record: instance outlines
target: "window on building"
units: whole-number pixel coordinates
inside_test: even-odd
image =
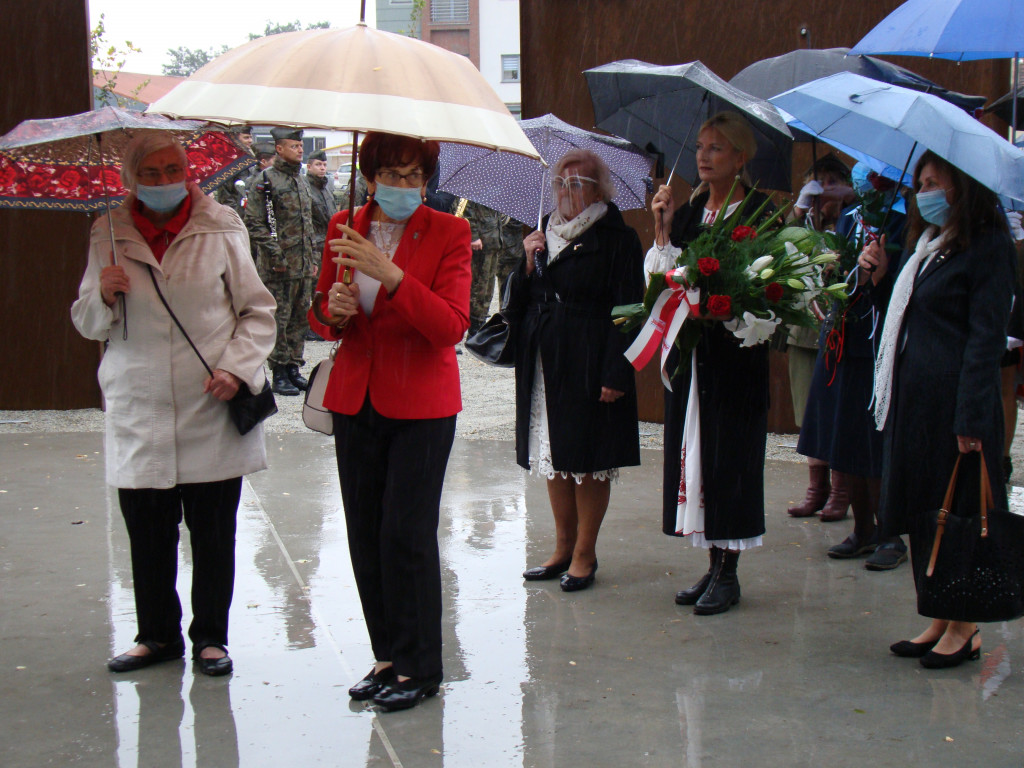
[[[502,71],[502,82],[520,82],[520,57],[517,53],[516,55],[501,55]]]
[[[520,103],[511,103],[505,105],[514,118],[519,122],[522,118],[522,108]]]
[[[469,0],[431,0],[430,7],[430,21],[433,23],[469,23]]]

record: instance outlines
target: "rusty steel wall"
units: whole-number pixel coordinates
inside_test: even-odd
[[[726,81],[752,62],[803,47],[851,47],[899,4],[901,0],[837,0],[811,2],[744,0],[520,0],[523,118],[531,118],[550,112],[567,121],[587,129],[593,126],[593,112],[583,70],[616,60],[633,58],[657,64],[675,64],[699,60]],[[883,57],[954,90],[996,98],[1009,89],[1010,67],[1008,59],[957,63],[916,57]],[[785,355],[772,351],[770,431],[795,433]],[[641,420],[662,421],[662,387],[654,362],[638,375]],[[626,222],[637,229],[645,245],[654,239],[649,213],[642,211],[625,212]],[[797,145],[794,152],[794,178],[811,163],[809,147]],[[994,120],[989,126],[1001,132],[1007,127]],[[680,181],[676,199],[687,190]]]
[[[90,217],[82,213],[41,211],[35,212],[0,210],[0,322],[4,371],[0,379],[0,409],[60,409],[94,407],[101,403],[96,373],[100,350],[98,343],[82,340],[71,324],[69,311],[86,263]],[[0,30],[0,72],[5,73],[0,95],[0,134],[8,131],[23,119],[56,117],[91,109],[91,76],[89,54],[89,26],[86,0],[3,0],[4,22]]]

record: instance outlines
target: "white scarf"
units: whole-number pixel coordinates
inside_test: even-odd
[[[920,237],[914,252],[902,269],[893,289],[884,326],[875,368],[874,396],[876,429],[882,430],[885,425],[891,398],[892,381],[902,321],[912,293],[916,277],[945,243],[945,235],[939,235],[936,226],[929,226]]]
[[[553,262],[564,248],[605,215],[608,209],[607,204],[602,201],[597,201],[589,206],[573,218],[567,221],[557,208],[549,218],[546,230],[546,242],[548,254],[548,263]]]

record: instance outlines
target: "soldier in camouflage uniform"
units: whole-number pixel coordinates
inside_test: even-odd
[[[225,181],[214,191],[213,196],[216,201],[233,208],[241,218],[244,214],[245,186],[253,169],[248,167],[241,170]],[[251,126],[246,125],[233,128],[232,131],[243,145],[253,154],[253,138]]]
[[[312,196],[312,218],[314,230],[314,253],[318,261],[324,249],[328,227],[331,217],[338,211],[330,176],[327,171],[327,161],[326,154],[322,149],[310,155],[307,162],[307,173],[306,178],[310,185]],[[309,329],[304,337],[308,341],[322,340],[315,332]],[[310,296],[315,289],[316,277],[310,277]]]
[[[471,229],[472,275],[469,335],[474,333],[488,319],[496,277],[499,291],[503,288],[508,275],[517,267],[524,254],[522,224],[505,214],[500,213],[480,204],[463,198],[456,201],[453,212],[469,221]]]
[[[289,128],[276,128],[271,131],[275,141],[276,156],[271,167],[254,176],[245,210],[244,222],[257,249],[256,264],[260,277],[277,301],[277,341],[269,359],[273,372],[273,391],[282,395],[296,395],[308,385],[298,370],[303,363],[304,336],[308,328],[307,312],[311,301],[310,289],[318,261],[314,252],[314,229],[312,221],[312,194],[306,178],[300,174],[302,155],[302,131]]]

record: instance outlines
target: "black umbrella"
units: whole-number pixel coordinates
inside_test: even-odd
[[[1010,91],[986,107],[985,112],[994,114],[1008,124],[1012,123],[1013,119],[1013,110],[1014,92]],[[1024,128],[1024,93],[1017,93],[1017,120],[1015,128],[1018,130]]]
[[[680,65],[660,66],[634,60],[622,60],[584,71],[590,90],[597,127],[653,152],[659,152],[673,164],[672,169],[691,182],[696,178],[695,144],[700,123],[720,111],[736,111],[748,119],[758,144],[758,151],[747,167],[754,182],[763,188],[789,191],[791,186],[792,135],[778,111],[769,103],[741,91],[727,83],[698,61]]]
[[[967,95],[951,91],[903,67],[866,55],[848,55],[849,48],[798,49],[782,55],[757,61],[742,70],[728,82],[735,87],[758,98],[767,99],[804,84],[840,72],[850,72],[882,82],[932,94],[969,112],[983,107],[985,97]],[[796,140],[810,141],[812,137],[802,132],[792,131]]]

